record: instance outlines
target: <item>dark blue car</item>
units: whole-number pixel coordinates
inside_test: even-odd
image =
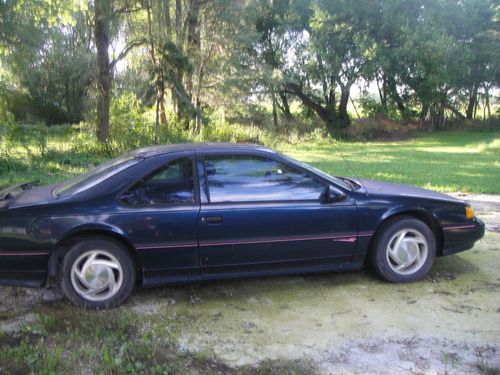
[[[484,235],[484,223],[475,217],[472,209],[467,203],[439,193],[413,187],[382,182],[334,177],[261,146],[237,144],[201,143],[149,147],[124,155],[66,183],[36,188],[27,183],[0,191],[0,285],[42,286],[55,281],[59,283],[67,298],[77,305],[92,308],[104,308],[119,305],[128,297],[135,285],[148,286],[227,278],[360,269],[368,260],[382,278],[391,282],[406,282],[420,279],[429,271],[435,258],[469,249]]]

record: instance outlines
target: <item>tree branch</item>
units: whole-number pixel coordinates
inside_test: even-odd
[[[127,54],[134,48],[143,45],[147,43],[147,39],[143,39],[132,42],[128,45],[119,53],[117,57],[110,62],[110,66],[113,70],[117,62],[126,57]]]

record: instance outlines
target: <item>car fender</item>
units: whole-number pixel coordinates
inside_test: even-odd
[[[48,271],[47,275],[49,279],[56,276],[58,271],[59,260],[68,248],[67,244],[68,240],[75,236],[93,233],[94,234],[110,235],[113,237],[126,244],[133,249],[133,247],[130,238],[121,228],[105,223],[87,223],[76,226],[65,232],[61,235],[59,240],[56,245],[55,249],[51,253],[48,264]]]
[[[86,232],[101,232],[105,233],[106,232],[111,233],[120,237],[130,243],[130,239],[128,235],[120,228],[116,226],[106,223],[88,223],[84,224],[81,224],[77,226],[72,228],[66,232],[61,236],[61,242],[68,238],[78,234],[82,234]]]
[[[423,220],[428,224],[432,224],[432,227],[436,225],[441,228],[439,221],[435,213],[431,212],[420,206],[395,206],[386,211],[380,218],[376,225],[375,233],[379,229],[381,225],[394,216],[406,214],[410,216],[414,216],[420,219],[424,218],[427,220]]]

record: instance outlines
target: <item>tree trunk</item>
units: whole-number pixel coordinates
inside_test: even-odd
[[[182,37],[182,0],[176,0],[175,5],[175,22],[176,40],[176,44],[179,49],[182,49],[182,42],[183,44]]]
[[[385,110],[383,111],[387,111],[387,99],[386,80],[384,74],[382,77],[382,89],[380,86],[379,80],[377,74],[376,82],[380,100],[382,107]]]
[[[344,85],[346,86],[341,86],[341,96],[338,111],[339,118],[340,124],[341,127],[344,128],[348,127],[350,123],[350,119],[347,110],[348,103],[350,95],[350,86],[348,85]]]
[[[200,101],[202,83],[203,83],[204,69],[204,65],[203,61],[200,65],[198,72],[197,86],[195,98],[195,124],[194,131],[197,135],[201,132],[201,125],[202,127],[201,118],[201,99]],[[210,57],[210,52],[209,55]]]
[[[198,0],[190,0],[190,6],[188,11],[187,24],[187,55],[193,58],[200,55],[201,45],[201,40],[199,30],[199,22],[200,4]],[[193,83],[193,72],[189,71],[186,78],[186,90],[190,101],[192,97]]]
[[[427,115],[429,108],[428,104],[426,104],[422,103],[422,107],[420,115],[419,124],[419,129],[422,129],[424,125]]]
[[[350,99],[350,100],[353,107],[355,111],[358,118],[358,119],[361,118],[361,117],[358,111],[354,101],[351,96]]]
[[[287,84],[287,90],[292,94],[297,96],[308,109],[316,113],[325,124],[327,129],[332,132],[336,127],[335,107],[329,106],[326,108],[319,104],[304,93],[298,85],[291,83]]]
[[[183,45],[182,22],[182,0],[175,0],[175,25],[176,41],[176,45],[179,51],[183,52]],[[178,119],[181,119],[183,115],[182,106],[183,108],[182,100],[179,95],[178,91],[174,88],[172,91],[172,96],[174,101],[176,114]],[[177,76],[178,84],[182,84],[183,80],[183,72],[182,67],[177,67]]]
[[[466,113],[466,118],[469,119],[473,119],[474,115],[474,111],[476,106],[477,98],[478,87],[475,83],[471,90],[469,97],[469,101]]]
[[[483,108],[483,116],[482,121],[484,126],[486,119],[486,106],[484,94],[481,99],[481,103]]]
[[[110,61],[108,52],[109,46],[109,28],[111,9],[110,0],[95,0],[95,40],[97,52],[98,78],[97,86],[98,88],[98,101],[97,110],[98,114],[97,135],[98,141],[103,144],[109,139],[109,135],[110,102],[111,96],[112,78]]]
[[[70,86],[69,77],[66,77],[65,82],[65,93],[66,109],[68,113],[71,113],[70,94]]]
[[[201,109],[201,105],[199,95],[196,96],[195,105],[196,110],[195,121],[195,126],[194,131],[196,134],[200,134],[202,129],[202,124]]]
[[[390,93],[390,94],[394,101],[401,115],[404,115],[406,112],[406,108],[404,103],[402,99],[397,90],[396,82],[395,81],[393,77],[389,77],[391,78],[388,78],[388,89]]]
[[[479,104],[479,100],[478,102],[477,98],[476,96],[476,100],[473,113],[473,119],[477,118],[476,117],[477,109]]]
[[[283,113],[286,119],[289,120],[293,117],[292,116],[289,105],[288,99],[286,94],[287,93],[281,90],[279,92],[280,99],[281,98],[283,109]]]
[[[273,121],[274,129],[277,129],[279,124],[278,124],[277,105],[276,93],[274,87],[271,87],[272,108]]]
[[[485,86],[485,96],[486,106],[489,120],[491,117],[490,101],[489,94],[489,90],[488,86]]]
[[[163,9],[164,7],[164,15],[167,32],[167,35],[170,39],[172,32],[171,26],[170,7],[170,0],[164,0]]]
[[[152,21],[151,12],[152,4],[151,0],[148,0],[147,9],[147,20],[148,32],[149,50],[151,61],[155,73],[156,104],[154,136],[154,143],[157,144],[159,139],[160,106],[163,100],[163,95],[164,95],[162,87],[163,87],[162,83],[163,77],[161,67],[158,66],[156,57],[155,52],[155,45],[154,40],[152,34]]]
[[[457,109],[453,107],[449,104],[448,103],[444,103],[444,107],[452,112],[454,115],[462,120],[465,119],[464,115],[457,110]]]
[[[165,108],[164,102],[165,100],[165,90],[163,90],[160,103],[160,121],[162,125],[166,125],[167,124],[167,120]]]
[[[329,111],[325,108],[310,98],[304,93],[302,91],[298,85],[289,83],[288,86],[289,91],[300,99],[305,106],[317,114],[325,123],[329,128],[334,126],[334,114]]]
[[[159,98],[157,98],[156,103],[155,121],[154,136],[154,143],[157,144],[158,144],[159,136],[159,128],[160,106],[160,102]]]

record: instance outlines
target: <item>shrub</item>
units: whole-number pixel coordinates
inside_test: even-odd
[[[357,119],[353,123],[347,130],[345,133],[346,138],[359,141],[377,139],[392,140],[407,139],[414,135],[418,128],[417,123],[414,122],[401,120],[397,121],[388,119],[382,116],[377,116],[377,117]]]
[[[153,124],[150,124],[140,101],[133,92],[125,92],[119,96],[115,98],[111,101],[110,114],[110,138],[115,143],[114,147],[123,150],[140,147],[153,141],[154,133],[154,129]]]

